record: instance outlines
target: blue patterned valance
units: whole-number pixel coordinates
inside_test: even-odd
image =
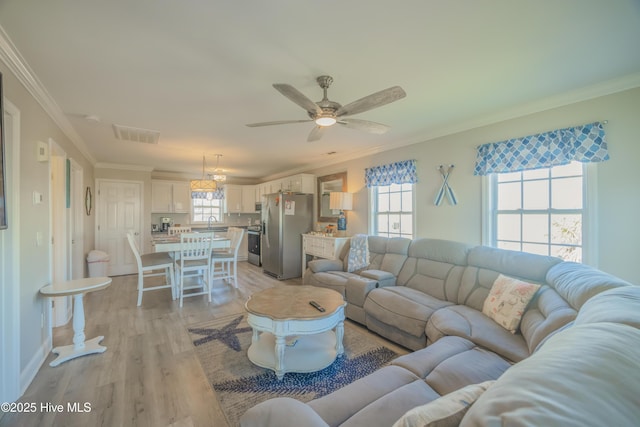
[[[572,127],[500,142],[485,144],[478,147],[474,175],[486,175],[492,173],[505,173],[544,168],[567,164],[574,160],[585,163],[605,161],[609,159],[604,129],[601,123],[597,122],[581,126]]]
[[[191,194],[192,199],[206,199],[210,200],[219,199],[224,199],[224,189],[219,187],[213,191],[192,191]]]
[[[407,160],[389,164],[365,169],[365,183],[367,187],[378,186],[387,186],[392,184],[417,183],[416,160]]]

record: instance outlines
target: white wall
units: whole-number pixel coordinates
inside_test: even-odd
[[[36,161],[36,141],[46,142],[52,138],[61,146],[68,156],[74,158],[83,169],[83,182],[93,187],[93,167],[58,127],[31,95],[1,61],[0,70],[3,74],[4,96],[20,110],[21,123],[20,136],[20,146],[15,148],[20,149],[20,227],[19,232],[21,265],[17,267],[20,271],[20,356],[21,378],[29,380],[35,372],[49,352],[48,327],[41,328],[41,316],[45,309],[46,299],[39,296],[39,289],[50,283],[51,235],[49,215],[49,163]],[[84,246],[86,253],[92,248],[94,239],[93,214],[85,219]],[[35,190],[44,196],[44,202],[34,206],[31,196]],[[43,233],[42,245],[36,245],[36,232]]]
[[[354,192],[354,210],[348,213],[348,234],[368,232],[368,192],[364,185],[364,168],[409,159],[417,159],[419,182],[416,187],[417,225],[416,236],[449,239],[475,244],[481,244],[481,177],[473,175],[476,147],[481,144],[597,121],[609,120],[605,127],[611,159],[597,166],[598,198],[598,268],[640,285],[640,271],[637,267],[638,255],[637,243],[640,239],[640,229],[637,218],[640,212],[640,96],[640,87],[630,90],[490,125],[324,168],[310,171],[320,176],[342,171],[348,171],[348,191]],[[458,196],[459,204],[451,207],[446,200],[439,207],[433,206],[433,199],[441,184],[441,178],[436,169],[439,164],[455,164],[455,169],[450,178],[450,184]]]

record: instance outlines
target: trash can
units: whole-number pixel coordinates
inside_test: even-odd
[[[105,252],[97,250],[93,250],[88,253],[87,260],[89,273],[89,277],[100,277],[107,276],[107,272],[108,266],[110,259],[109,255]]]

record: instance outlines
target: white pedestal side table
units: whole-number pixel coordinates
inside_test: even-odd
[[[84,325],[85,327],[85,316],[83,304],[83,297],[85,293],[96,291],[106,288],[111,284],[112,279],[108,277],[93,277],[54,283],[40,289],[41,294],[48,297],[57,297],[71,295],[74,297],[73,309],[73,327],[74,333],[73,344],[53,348],[52,352],[58,354],[58,357],[51,362],[50,366],[55,367],[62,363],[77,357],[97,353],[103,353],[107,348],[99,344],[104,338],[104,336],[98,336],[85,342]]]
[[[315,372],[332,364],[336,358],[344,353],[343,341],[344,329],[344,308],[347,304],[339,293],[329,289],[311,286],[289,286],[285,285],[267,289],[253,294],[245,304],[248,315],[248,323],[253,329],[252,343],[248,350],[248,358],[256,365],[273,370],[280,381],[286,372]],[[322,313],[308,303],[314,300],[326,310]]]

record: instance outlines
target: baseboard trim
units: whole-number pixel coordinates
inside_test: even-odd
[[[52,349],[52,338],[47,336],[47,340],[43,341],[38,351],[36,351],[31,359],[20,375],[20,396],[22,396],[37,374],[40,368],[45,361]]]

